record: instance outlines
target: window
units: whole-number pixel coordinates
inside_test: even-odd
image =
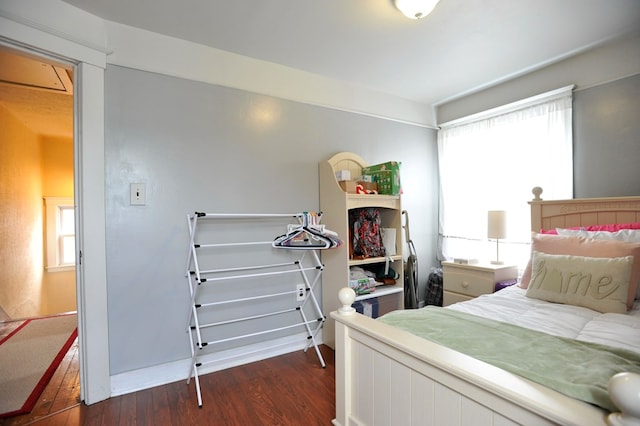
[[[440,181],[439,226],[439,255],[441,259],[464,258],[495,259],[495,240],[490,243],[487,238],[487,211],[504,209],[507,213],[507,238],[500,241],[500,260],[521,265],[528,261],[530,237],[530,215],[528,201],[532,199],[531,189],[537,185],[543,188],[542,198],[549,199],[573,198],[572,105],[571,86],[443,125],[437,136]]]
[[[46,235],[46,257],[45,264],[48,272],[72,270],[75,268],[75,210],[72,198],[49,197],[45,197]]]

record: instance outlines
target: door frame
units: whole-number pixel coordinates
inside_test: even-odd
[[[81,398],[85,403],[90,404],[109,398],[111,394],[109,358],[106,265],[104,145],[104,78],[107,50],[73,38],[60,31],[29,19],[12,16],[10,20],[0,9],[0,34],[0,43],[11,48],[55,59],[74,66],[74,194],[76,206],[76,243],[77,259],[76,274]]]

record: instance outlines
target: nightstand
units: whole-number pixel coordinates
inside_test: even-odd
[[[497,265],[489,263],[467,264],[461,264],[448,261],[442,262],[443,272],[443,307],[458,302],[472,299],[480,295],[494,292],[495,284],[499,282],[512,279],[516,279],[518,273],[516,265]]]

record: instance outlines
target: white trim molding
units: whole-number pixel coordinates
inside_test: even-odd
[[[563,96],[570,95],[573,91],[576,85],[569,85],[564,87],[533,96],[501,106],[497,107],[441,124],[440,128],[450,127],[458,125],[462,125],[485,119],[529,107],[530,106],[555,99]]]
[[[54,197],[44,196],[45,214],[45,243],[46,248],[45,265],[47,272],[58,272],[75,270],[75,262],[72,264],[64,264],[62,260],[60,238],[61,210],[67,208],[74,209],[74,200],[70,197]]]
[[[304,103],[406,123],[422,127],[435,128],[433,114],[431,106],[404,99],[374,90],[349,84],[281,65],[236,54],[114,22],[105,21],[108,35],[109,50],[113,52],[107,59],[110,64],[176,77],[234,88]]]
[[[210,373],[227,369],[301,350],[306,350],[306,344],[300,342],[306,340],[308,334],[301,333],[273,340],[266,349],[264,343],[260,343],[209,354],[202,358],[204,366],[198,371],[200,376]],[[191,357],[167,363],[125,372],[111,376],[111,396],[118,396],[182,380],[186,382],[192,366]],[[197,403],[194,397],[193,404]]]

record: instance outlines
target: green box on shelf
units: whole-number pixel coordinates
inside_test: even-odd
[[[395,161],[391,161],[383,163],[365,167],[361,170],[363,175],[369,175],[373,176],[374,180],[377,184],[379,194],[388,195],[398,195],[402,193],[400,175],[400,163]]]

